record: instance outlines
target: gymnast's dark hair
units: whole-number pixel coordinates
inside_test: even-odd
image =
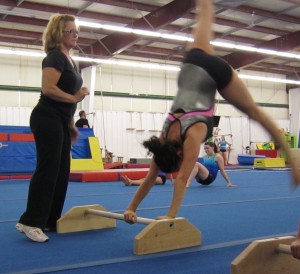
[[[214,152],[217,153],[218,153],[218,149],[217,145],[213,142],[205,142],[205,145],[207,145],[214,148]]]
[[[178,155],[178,150],[179,152],[182,148],[182,144],[178,142],[172,141],[165,141],[162,143],[158,137],[154,136],[153,136],[148,140],[143,142],[143,146],[150,151],[148,152],[153,154],[153,159],[154,161],[162,172],[169,173],[176,171],[179,169],[182,159],[183,158]]]

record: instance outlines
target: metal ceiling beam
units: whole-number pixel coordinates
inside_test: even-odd
[[[245,29],[253,31],[262,33],[275,35],[277,36],[281,36],[286,34],[286,31],[275,29],[270,28],[266,27],[257,26],[253,26],[239,22],[231,20],[220,18],[215,18],[215,23],[222,26],[226,26],[238,29],[238,30],[243,29]]]
[[[18,36],[16,37],[32,38],[37,39],[41,38],[41,34],[38,32],[28,31],[18,30],[16,29],[0,28],[0,34],[3,35],[15,37]]]
[[[154,30],[159,29],[172,22],[182,17],[186,13],[194,8],[194,0],[174,0],[168,4],[157,9],[144,17],[133,22],[130,27],[138,29],[150,30]],[[102,39],[101,43],[95,43],[89,53],[105,56],[109,55],[105,47],[109,49],[110,53],[114,55],[119,53],[128,48],[135,43],[140,39],[138,36],[131,34],[125,34],[115,33]]]
[[[218,18],[215,18],[216,24],[223,25],[240,29],[250,29],[257,32],[276,35],[279,36],[286,34],[284,31],[279,30],[270,28],[255,26],[249,26],[246,24],[235,22],[235,21]],[[70,13],[76,15],[78,12],[78,10],[63,7],[59,6],[47,5],[37,3],[23,2],[20,3],[21,8],[30,10],[47,11],[53,13],[59,11],[59,13]],[[84,11],[79,15],[90,19],[94,19],[116,23],[129,24],[133,21],[129,18],[104,14],[86,11]],[[144,10],[152,10],[156,7],[152,5],[141,4],[130,1],[108,0],[95,0],[90,2],[115,6],[119,5],[126,8],[138,8]],[[31,17],[23,17],[10,15],[4,20],[8,22],[30,24],[44,26],[47,24],[48,18],[44,20],[35,18],[33,18],[33,13]],[[182,32],[180,28],[176,26],[169,25],[162,27],[162,29],[173,32]],[[16,6],[15,0],[2,0],[1,4],[6,5],[12,7]],[[190,17],[194,19],[194,14],[189,13]],[[181,17],[187,18],[188,14],[186,14]],[[184,30],[183,33],[188,33]]]
[[[177,62],[177,63],[182,61],[182,58],[178,57],[171,56],[171,57],[166,56],[162,56],[155,54],[136,52],[131,53],[129,54],[125,51],[123,52],[122,52],[121,56],[127,56],[141,58],[147,59],[147,60],[151,59],[155,60],[159,59],[161,61],[170,61]]]
[[[271,50],[282,51],[290,51],[295,49],[299,47],[300,35],[300,30],[281,37],[272,40],[258,44],[256,47],[261,48],[266,48]],[[239,69],[247,67],[247,66],[261,62],[272,57],[272,56],[268,55],[248,52],[236,52],[223,57],[226,60],[232,65],[234,69]]]
[[[292,16],[280,14],[273,12],[261,9],[248,6],[244,6],[244,5],[233,8],[232,8],[229,6],[225,5],[221,5],[217,4],[217,6],[221,6],[227,9],[229,9],[245,13],[258,15],[259,16],[271,19],[278,20],[282,21],[296,24],[300,24],[300,18]]]
[[[27,2],[23,2],[17,7],[26,10],[28,10],[30,17],[35,17],[34,12],[35,11],[49,12],[49,17],[47,18],[42,18],[48,21],[50,17],[50,15],[57,13],[64,14],[64,13],[69,14],[71,14],[75,16],[80,11],[77,9],[71,8],[67,8],[64,6],[57,6],[46,4],[37,3],[29,2],[25,1]],[[80,14],[80,18],[84,18],[93,19],[99,21],[107,21],[124,24],[128,24],[132,21],[130,18],[117,16],[113,15],[110,15],[102,13],[87,11],[82,11]],[[1,5],[6,6],[12,7],[16,7],[15,0],[1,0]]]
[[[158,7],[154,5],[152,5],[136,2],[131,1],[127,0],[89,0],[88,2],[92,3],[103,4],[111,6],[122,7],[122,8],[135,9],[135,10],[151,12],[157,9]]]
[[[47,24],[48,20],[47,20],[32,18],[9,15],[10,16],[6,17],[5,22],[15,23],[24,25],[33,26],[31,25],[36,26],[45,27]],[[254,44],[258,42],[258,40],[253,39],[246,37],[237,36],[233,36],[227,35],[226,38],[228,40],[243,43],[250,44]],[[171,32],[180,32],[184,34],[188,34],[192,32],[192,28],[186,29],[182,31],[180,27],[172,25],[168,25],[164,27],[161,29]],[[96,29],[92,31],[96,34],[98,33],[102,35],[107,35],[111,33],[111,31],[100,29]],[[228,19],[224,21],[223,19],[221,20],[216,20],[218,24],[222,25],[234,26],[234,23],[231,24]],[[282,31],[270,29],[270,33],[282,36]],[[91,32],[89,28],[85,27],[81,27],[81,31]],[[215,37],[217,38],[221,38],[222,37],[221,33],[215,33]],[[165,43],[168,43],[168,41],[164,39]],[[235,27],[240,27],[239,25],[235,25]],[[80,36],[80,40],[82,39]],[[286,34],[285,31],[284,34]]]
[[[17,45],[40,45],[40,40],[42,36],[41,30],[39,35],[37,31],[45,27],[51,14],[56,13],[67,13],[77,15],[80,10],[80,18],[81,20],[91,19],[97,22],[115,25],[128,25],[131,27],[155,30],[153,22],[158,18],[161,18],[157,29],[163,30],[172,33],[181,33],[184,35],[191,32],[191,28],[182,29],[182,27],[173,24],[171,20],[164,25],[165,18],[161,17],[157,12],[160,8],[165,10],[165,6],[160,7],[158,2],[149,4],[136,2],[129,0],[88,0],[89,3],[104,5],[126,9],[133,11],[139,12],[141,16],[148,14],[143,18],[138,20],[124,16],[113,15],[78,9],[74,9],[72,4],[68,7],[62,6],[53,6],[51,1],[45,2],[33,2],[21,0],[1,0],[0,5],[5,7],[2,12],[8,11],[4,19],[0,21],[28,25],[28,30],[33,30],[37,33],[17,30],[18,25],[15,25],[14,30],[7,30],[5,26],[0,29],[0,42],[5,43],[11,43]],[[174,61],[181,61],[181,51],[176,50],[176,45],[185,45],[181,42],[155,39],[138,36],[126,37],[126,35],[115,33],[111,43],[124,43],[125,49],[122,53],[122,44],[115,46],[120,49],[122,55],[135,57],[159,59]],[[227,26],[236,30],[243,29],[254,31],[261,33],[276,35],[282,37],[269,42],[260,42],[256,39],[234,35],[224,36],[224,33],[216,33],[215,38],[220,37],[229,41],[248,44],[266,48],[272,47],[276,50],[286,51],[291,49],[293,45],[298,47],[299,36],[293,38],[283,30],[269,28],[257,25],[249,25],[227,19],[217,12],[215,21],[217,25]],[[270,56],[239,52],[226,56],[231,59],[233,64],[240,66],[244,65],[249,69],[255,69],[257,63],[257,69],[266,67],[268,72],[275,71],[284,71],[286,75],[297,73],[300,69],[280,65],[262,62],[263,60],[277,57]],[[240,12],[251,15],[253,13],[264,20],[270,19],[299,24],[300,18],[292,16],[285,15],[289,8],[276,12],[250,7],[245,4],[241,6],[230,7],[225,5],[220,9],[224,11],[229,10]],[[79,46],[86,49],[97,40],[97,34],[104,36],[113,37],[110,31],[101,30],[92,30],[95,34],[95,39],[85,38],[83,33],[92,32],[88,29],[82,26],[81,30],[83,35],[79,40]],[[181,12],[178,18],[186,19],[192,24],[194,17],[194,12]],[[155,42],[168,44],[168,48],[174,44],[173,49],[168,49],[160,48],[160,45],[152,46],[150,45]],[[299,0],[284,0],[287,2],[293,3],[300,7]],[[147,16],[155,13],[159,17],[148,20]],[[244,59],[250,55],[247,63],[243,63],[240,59]],[[230,52],[226,48],[223,52],[221,48],[219,53]],[[104,54],[100,51],[103,57],[109,55],[105,50]],[[144,21],[135,27],[135,26],[139,21]],[[91,57],[102,57],[98,54]],[[44,13],[35,13],[35,11],[40,11]],[[186,2],[185,0],[177,1],[178,2]],[[135,43],[140,40],[142,43]],[[90,52],[93,53],[93,46]],[[42,28],[33,28],[37,26]]]
[[[299,66],[297,67],[289,65],[275,64],[275,65],[270,63],[264,62],[263,62],[258,65],[264,67],[268,69],[274,69],[283,71],[287,72],[287,71],[291,73],[291,74],[298,73],[300,72],[300,68]]]
[[[19,24],[32,26],[46,27],[48,20],[39,19],[26,17],[22,17],[15,15],[10,15],[6,17],[4,21],[7,22]]]
[[[21,48],[25,46],[23,45],[35,45],[42,46],[42,42],[41,42],[34,44],[34,40],[12,37],[1,37],[0,35],[0,42],[3,43],[9,43],[22,45],[18,47]],[[27,46],[26,48],[28,49]]]

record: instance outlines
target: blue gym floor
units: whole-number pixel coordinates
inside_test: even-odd
[[[141,256],[133,255],[133,248],[134,237],[145,227],[140,224],[130,225],[117,220],[117,228],[64,234],[48,233],[50,241],[46,243],[36,243],[29,240],[22,234],[15,230],[15,224],[25,208],[29,180],[17,180],[0,181],[0,246],[0,273],[112,273],[125,274],[170,273],[225,274],[230,273],[230,263],[252,240],[287,235],[295,235],[299,219],[300,189],[292,190],[290,183],[289,171],[243,170],[235,170],[227,172],[237,188],[227,188],[221,174],[211,186],[201,186],[194,181],[187,190],[186,195],[178,216],[184,217],[198,228],[202,234],[202,245],[198,247]],[[125,187],[121,182],[99,183],[86,183],[70,182],[64,212],[75,206],[83,205],[100,204],[109,210],[115,212],[122,213],[136,191],[137,187]],[[152,218],[166,214],[172,195],[173,187],[168,180],[164,186],[155,186],[138,209],[138,216]]]

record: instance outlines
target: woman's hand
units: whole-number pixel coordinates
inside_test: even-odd
[[[81,89],[80,87],[80,90],[76,92],[74,96],[75,96],[76,103],[77,102],[78,102],[82,101],[85,97],[85,96],[89,95],[89,91],[86,87],[82,87]]]
[[[78,137],[80,134],[77,128],[75,127],[70,127],[69,130],[71,139],[71,143],[73,144],[77,142]]]
[[[126,210],[124,213],[124,221],[130,224],[134,224],[136,222],[137,218],[137,217],[136,213],[132,210]]]

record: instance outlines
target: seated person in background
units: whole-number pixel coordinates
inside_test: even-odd
[[[129,179],[126,175],[121,177],[122,182],[126,185],[124,186],[138,186],[142,184],[144,182],[145,178],[137,179],[139,180],[135,180]],[[165,173],[161,172],[160,172],[157,177],[154,184],[161,185],[165,184],[167,178]],[[170,175],[171,182],[173,185],[173,179],[172,175]]]
[[[204,158],[204,162],[203,164],[196,162],[194,167],[188,180],[186,187],[188,187],[194,178],[198,181],[197,182],[203,185],[209,185],[214,182],[217,176],[219,170],[223,177],[226,181],[228,187],[234,187],[237,185],[233,185],[224,168],[224,161],[222,156],[218,152],[217,145],[213,142],[206,142],[204,146],[205,153],[208,154]]]
[[[90,128],[90,126],[87,117],[86,119],[86,114],[84,110],[83,110],[79,112],[80,119],[77,120],[75,124],[76,127],[81,128]]]
[[[291,245],[291,251],[294,258],[300,259],[300,223],[298,227],[298,232],[295,240]]]

